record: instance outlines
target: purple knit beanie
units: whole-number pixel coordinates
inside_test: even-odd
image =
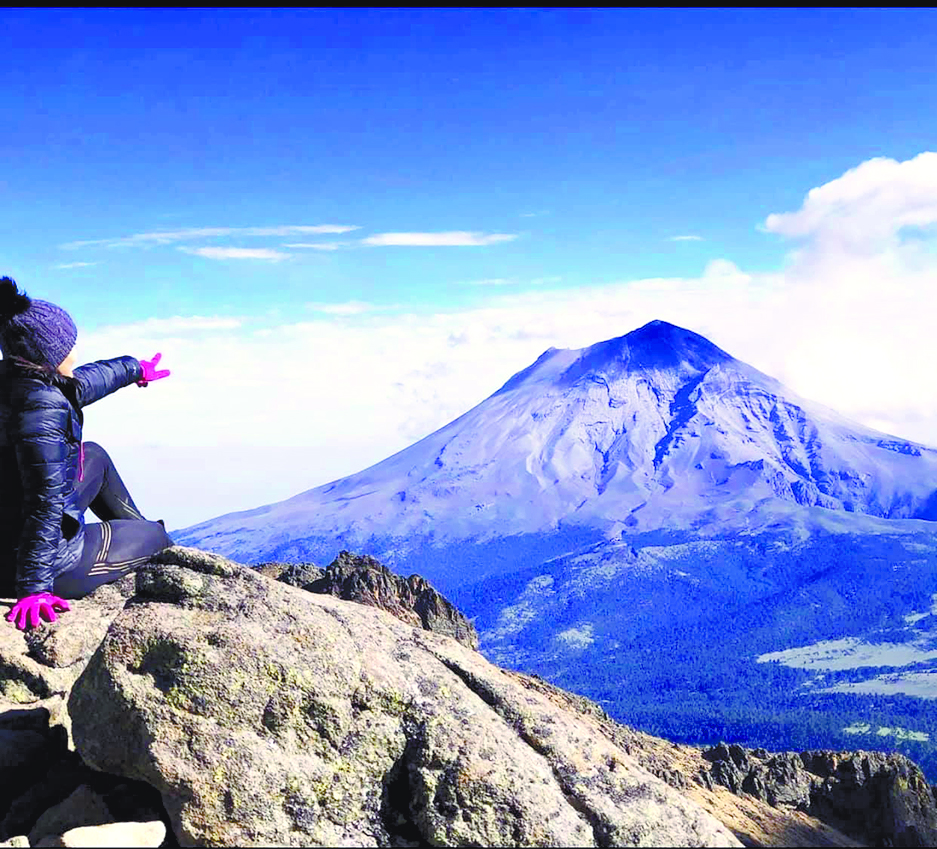
[[[77,327],[65,309],[46,301],[31,298],[17,290],[15,281],[8,277],[2,277],[0,281],[0,350],[4,358],[18,356],[37,364],[46,365],[55,371],[72,350],[77,339]]]

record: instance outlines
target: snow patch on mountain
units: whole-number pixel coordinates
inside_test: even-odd
[[[873,734],[880,737],[894,736],[898,741],[907,740],[921,742],[925,742],[929,740],[930,736],[928,732],[919,732],[897,727],[880,726],[874,732],[870,723],[866,722],[856,722],[850,726],[843,728],[843,732],[852,735],[860,735]]]
[[[551,575],[539,575],[529,581],[523,591],[514,603],[503,608],[494,627],[489,634],[490,639],[496,641],[506,639],[520,632],[529,624],[538,617],[544,599],[554,594],[553,586],[554,580]]]
[[[914,625],[921,620],[931,616],[937,616],[937,594],[931,596],[931,605],[928,611],[922,612],[913,612],[904,617],[905,621],[910,625]],[[904,548],[908,550],[920,551],[922,553],[926,553],[929,551],[928,547],[922,544],[905,543]]]
[[[557,633],[556,639],[563,644],[569,649],[576,650],[581,650],[586,648],[594,643],[593,630],[593,625],[590,623],[585,623],[576,627],[569,628]]]
[[[927,638],[908,643],[870,643],[854,638],[823,641],[806,646],[762,654],[755,659],[759,663],[776,662],[788,667],[806,669],[831,671],[869,667],[896,667],[907,666],[937,658],[937,650],[927,648],[934,640]]]
[[[845,682],[816,691],[823,693],[840,693],[878,695],[906,695],[928,700],[937,699],[937,672],[903,672],[880,675],[868,680],[856,682]]]

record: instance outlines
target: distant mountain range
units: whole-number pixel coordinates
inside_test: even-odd
[[[723,739],[776,748],[902,746],[937,779],[937,716],[937,665],[937,561],[937,450],[862,426],[802,397],[689,330],[655,320],[625,335],[578,350],[551,348],[480,404],[434,433],[370,468],[265,507],[233,513],[172,533],[174,540],[247,562],[298,561],[328,562],[342,549],[372,555],[400,573],[420,572],[474,619],[484,653],[499,663],[536,672],[563,686],[603,700],[613,717],[689,743]]]

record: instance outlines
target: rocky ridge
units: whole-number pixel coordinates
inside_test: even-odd
[[[877,846],[927,847],[937,845],[937,821],[934,817],[934,799],[936,788],[929,786],[921,770],[904,755],[878,752],[838,752],[818,750],[772,754],[763,749],[747,749],[736,744],[721,743],[703,752],[703,758],[713,763],[709,771],[701,770],[696,780],[705,785],[720,784],[737,794],[748,794],[775,807],[791,807],[811,814]]]
[[[440,597],[428,605],[430,585],[390,574],[376,561],[347,554],[327,568],[268,563],[259,573],[217,555],[175,545],[119,582],[101,588],[52,625],[25,635],[8,626],[0,632],[0,840],[9,845],[493,845],[851,845],[926,838],[937,821],[933,795],[916,766],[898,756],[819,753],[799,767],[832,790],[804,795],[803,776],[794,776],[786,796],[766,757],[730,746],[705,751],[650,737],[615,723],[595,704],[532,676],[493,667],[472,647],[472,634]],[[850,764],[870,764],[865,789],[848,781]],[[841,820],[843,812],[877,807],[882,816]],[[434,616],[404,609],[423,600]],[[354,591],[362,596],[358,604],[339,596]]]
[[[328,567],[323,569],[307,563],[297,564],[263,563],[257,569],[272,578],[314,593],[325,594],[379,608],[414,626],[450,636],[470,648],[478,649],[479,640],[473,624],[421,576],[414,574],[405,579],[394,573],[373,557],[366,555],[355,555],[343,549]]]

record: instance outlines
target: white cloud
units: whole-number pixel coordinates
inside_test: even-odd
[[[54,266],[55,269],[60,270],[94,266],[100,263],[95,262],[75,262],[73,263],[68,263],[58,264]]]
[[[283,247],[294,249],[310,249],[326,251],[332,251],[337,250],[344,246],[345,243],[335,242],[328,242],[324,243],[292,243],[284,244]]]
[[[902,162],[884,158],[870,159],[837,178],[808,192],[800,210],[767,216],[763,229],[798,241],[766,312],[774,321],[786,323],[788,331],[772,330],[759,345],[779,363],[775,376],[797,386],[798,390],[870,425],[892,422],[898,435],[937,445],[937,398],[932,390],[931,364],[937,354],[930,309],[921,307],[933,303],[933,283],[937,269],[937,230],[937,153],[927,152]],[[787,350],[776,350],[786,335]],[[908,227],[923,228],[908,234]]]
[[[547,210],[541,210],[539,211],[530,212],[524,213],[520,213],[520,217],[531,218],[536,217],[540,217],[545,216],[551,213]]]
[[[205,228],[194,228],[171,231],[161,231],[137,234],[123,237],[69,242],[59,247],[66,249],[72,249],[89,246],[105,245],[109,247],[166,245],[181,241],[188,241],[200,238],[233,236],[238,237],[283,237],[297,235],[332,234],[349,232],[360,228],[356,226],[326,224],[328,225],[290,225],[270,227],[258,227],[236,228],[227,227]]]
[[[912,227],[927,228],[937,223],[937,152],[925,152],[912,159],[902,162],[883,157],[870,159],[830,182],[810,190],[801,209],[793,212],[768,215],[764,225],[765,230],[791,238],[809,238],[864,254],[881,249],[894,240],[903,228]]]
[[[742,283],[746,283],[751,281],[752,277],[741,271],[734,263],[729,260],[723,259],[715,259],[708,262],[704,268],[703,279],[724,278],[730,278],[735,279]]]
[[[216,260],[237,259],[257,259],[277,261],[289,258],[290,254],[271,249],[258,249],[227,247],[208,247],[200,248],[180,247],[177,249],[188,254]]]
[[[428,233],[406,232],[378,234],[361,240],[362,244],[373,246],[481,246],[511,241],[517,238],[517,234],[485,234],[477,232],[459,231]]]
[[[514,278],[486,278],[482,279],[462,281],[461,285],[484,286],[500,286],[519,285],[525,282]],[[559,276],[550,276],[531,279],[526,282],[532,285],[542,285],[546,283],[557,283],[563,279]]]
[[[321,317],[252,331],[252,319],[199,334],[179,320],[101,328],[80,336],[82,362],[128,354],[148,357],[158,350],[171,376],[144,389],[116,393],[86,411],[85,437],[118,450],[142,507],[176,528],[232,510],[267,504],[376,463],[468,411],[549,347],[581,347],[621,335],[653,319],[663,319],[701,333],[723,349],[787,384],[793,391],[827,405],[852,418],[937,447],[937,387],[932,374],[937,352],[931,308],[937,257],[913,241],[881,244],[877,253],[846,250],[850,243],[807,235],[782,270],[774,273],[747,272],[725,258],[714,258],[697,277],[630,280],[592,287],[493,289],[482,306],[433,314],[382,310],[379,304],[314,305]],[[874,197],[889,196],[888,213],[894,223],[921,206],[918,188],[898,177],[889,193],[883,183]],[[837,221],[854,233],[867,193],[823,216],[823,234],[836,233]],[[203,446],[224,485],[199,489],[204,474],[189,447]],[[268,464],[289,474],[290,490],[264,471]],[[802,208],[771,220],[791,221],[815,203],[808,194]],[[138,450],[145,443],[159,443],[155,456]],[[303,446],[290,464],[285,446]]]
[[[704,241],[703,237],[696,235],[678,235],[669,238],[669,241]]]
[[[150,318],[142,321],[121,325],[123,332],[130,334],[166,333],[168,334],[180,332],[215,330],[230,330],[240,328],[243,324],[243,320],[236,317],[193,316],[175,316],[168,318]]]
[[[304,305],[310,309],[327,314],[340,316],[359,315],[369,312],[385,309],[366,302],[354,301],[350,301],[342,303],[327,303],[311,302]]]

